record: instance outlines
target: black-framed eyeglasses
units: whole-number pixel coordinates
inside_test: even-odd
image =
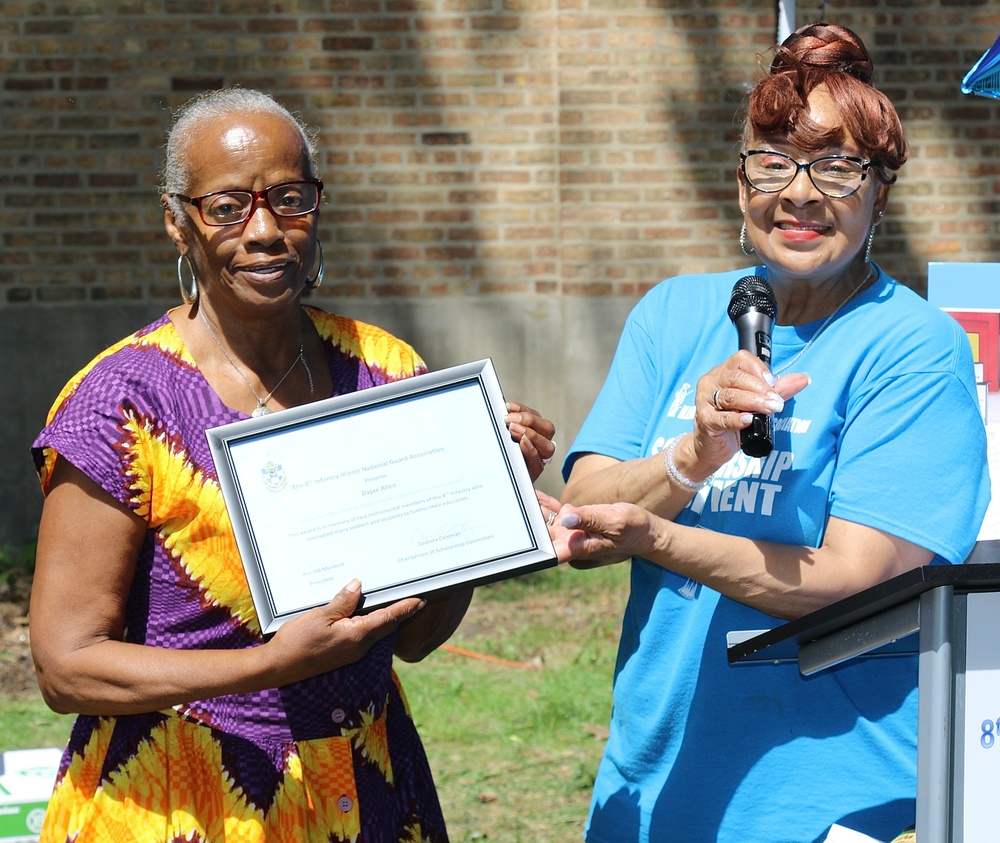
[[[824,156],[802,164],[786,154],[767,150],[749,150],[740,154],[742,172],[750,186],[763,193],[776,193],[788,187],[803,169],[807,172],[813,185],[824,195],[831,198],[847,198],[859,190],[873,164],[866,159],[850,156],[836,155]]]
[[[245,222],[252,214],[258,199],[263,199],[268,209],[277,217],[286,218],[302,216],[317,211],[324,183],[318,179],[285,182],[269,186],[260,191],[227,190],[191,197],[176,193],[170,195],[196,207],[204,223],[209,226],[226,226]]]

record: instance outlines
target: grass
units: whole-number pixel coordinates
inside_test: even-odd
[[[73,717],[55,714],[39,697],[22,700],[0,700],[0,751],[46,747],[62,747],[67,742],[72,724]]]
[[[627,589],[628,566],[618,565],[583,572],[561,567],[479,588],[464,622],[450,642],[417,665],[396,662],[398,671],[429,756],[453,843],[485,840],[494,843],[574,843],[582,839],[592,783],[603,747],[611,704],[611,681],[621,616]],[[36,698],[0,701],[0,750],[63,745],[73,718],[53,714]]]
[[[23,625],[23,608],[26,604],[34,567],[35,547],[33,543],[20,546],[6,545],[0,546],[0,678],[4,692],[12,688],[18,692],[9,698],[0,697],[0,751],[41,747],[58,747],[66,744],[72,723],[72,717],[56,715],[42,701],[31,681],[30,669],[24,666],[30,663],[26,649],[27,629]],[[24,694],[22,687],[35,692]]]
[[[479,589],[464,623],[448,645],[520,665],[500,664],[441,648],[418,665],[400,665],[398,669],[430,759],[453,841],[560,843],[581,840],[593,779],[603,747],[611,704],[611,680],[627,580],[627,567],[616,566],[583,572],[561,568]]]

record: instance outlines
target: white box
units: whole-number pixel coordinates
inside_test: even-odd
[[[62,750],[57,748],[41,748],[0,752],[0,843],[30,843],[37,840],[59,766]]]

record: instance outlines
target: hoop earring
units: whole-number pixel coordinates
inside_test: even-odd
[[[740,247],[743,253],[748,256],[754,255],[755,249],[747,244],[747,230],[745,222],[742,225],[739,238]]]
[[[199,287],[197,278],[193,264],[191,260],[185,253],[179,256],[177,263],[177,274],[180,294],[184,302],[190,305],[196,304],[199,297]]]
[[[873,223],[870,228],[869,236],[868,236],[865,253],[865,263],[866,265],[870,264],[874,238],[876,227],[876,223]]]
[[[324,257],[323,248],[321,242],[317,241],[317,247],[319,251],[319,256],[318,267],[315,276],[307,276],[305,280],[305,286],[310,289],[316,289],[322,284],[325,269],[324,264]]]

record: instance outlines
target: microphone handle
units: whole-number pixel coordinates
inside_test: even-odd
[[[750,426],[740,431],[740,438],[741,450],[750,457],[766,457],[773,450],[773,416],[760,413],[754,413]]]
[[[774,422],[772,414],[754,413],[751,424],[740,431],[740,440],[741,450],[749,457],[766,457],[773,449]],[[754,320],[746,319],[737,325],[740,338],[740,347],[749,350],[770,366],[771,354],[769,330],[760,330],[764,325],[754,324]]]

